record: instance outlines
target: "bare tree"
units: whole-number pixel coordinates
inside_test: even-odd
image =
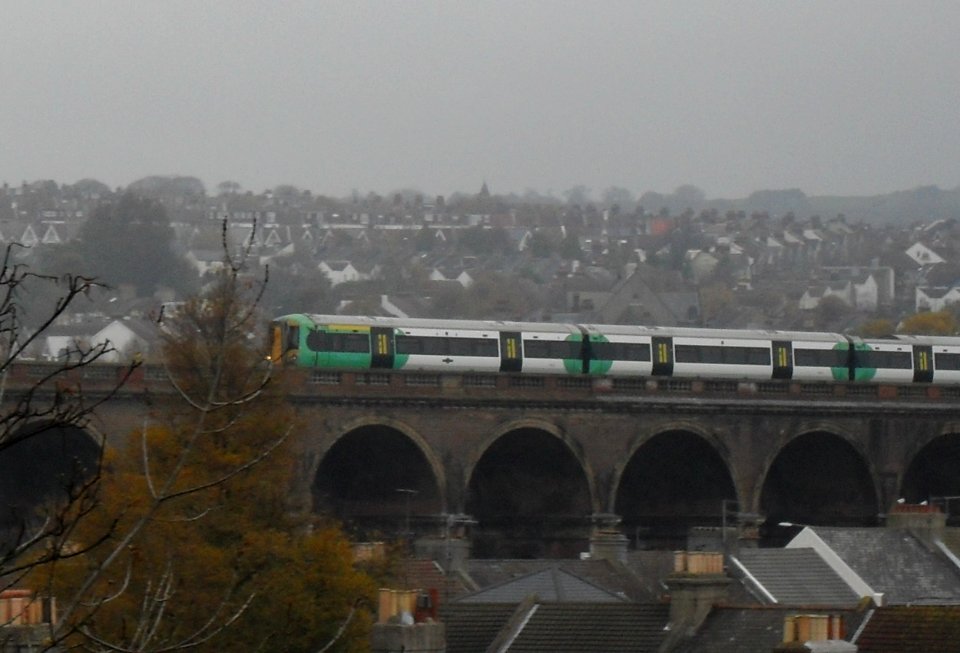
[[[60,617],[43,627],[47,649],[77,648],[85,651],[160,653],[190,649],[217,650],[214,638],[246,621],[256,597],[256,576],[289,573],[286,569],[268,569],[277,555],[285,560],[304,560],[328,550],[344,551],[338,540],[311,541],[295,537],[296,527],[258,534],[264,542],[229,544],[208,563],[217,538],[237,538],[237,504],[248,501],[250,487],[270,487],[268,523],[285,520],[287,470],[292,467],[288,442],[294,422],[280,392],[270,388],[273,369],[257,335],[264,330],[257,310],[267,279],[247,276],[247,249],[234,259],[225,254],[223,270],[203,295],[188,301],[161,323],[162,365],[168,383],[145,397],[143,424],[122,449],[98,454],[96,465],[71,483],[65,501],[62,496],[17,530],[16,546],[5,547],[5,586],[31,587],[40,596],[56,596]],[[340,585],[327,576],[321,584],[334,586],[324,608],[334,619],[311,645],[333,647],[349,629],[354,638],[358,631],[358,606],[367,605],[373,589],[368,579],[347,574]],[[54,388],[47,398],[61,424],[82,428],[102,401],[86,404],[81,387],[45,382]],[[64,376],[76,365],[89,364],[110,350],[108,344],[79,352],[60,367]],[[220,574],[214,583],[197,578],[198,570]],[[40,409],[16,408],[20,413],[44,416]],[[340,567],[356,574],[349,559]],[[17,438],[40,437],[33,430]],[[11,355],[23,350],[22,344],[10,348]],[[260,466],[269,457],[280,464]],[[222,232],[226,254],[227,224]]]
[[[258,465],[286,440],[290,427],[284,427],[225,464],[198,471],[212,441],[225,441],[245,418],[270,380],[272,365],[250,341],[261,329],[256,309],[267,279],[249,279],[246,274],[247,249],[235,260],[225,254],[224,267],[206,294],[188,301],[161,325],[164,370],[173,392],[169,399],[155,398],[153,416],[146,415],[143,427],[127,447],[140,449],[135,454],[142,493],[128,487],[129,497],[100,496],[92,529],[84,528],[82,538],[59,541],[61,552],[80,542],[85,559],[66,574],[66,582],[53,565],[34,577],[42,578],[51,592],[56,588],[61,607],[60,622],[51,625],[50,642],[68,641],[91,651],[174,651],[200,646],[234,622],[246,609],[252,597],[235,597],[232,585],[203,619],[185,631],[182,623],[170,624],[174,593],[184,585],[177,559],[179,552],[172,552],[159,570],[138,569],[145,537],[159,524],[199,522],[218,509],[222,490],[231,480]],[[122,629],[103,627],[108,620],[99,616],[118,600],[138,607],[123,613],[129,624]],[[223,226],[224,252],[228,251],[226,244],[227,224]]]
[[[132,362],[121,370],[114,384],[94,399],[82,392],[82,370],[116,350],[109,341],[90,344],[76,342],[60,353],[60,358],[51,364],[35,366],[36,373],[25,385],[22,381],[12,388],[8,382],[15,364],[21,361],[24,353],[39,346],[44,335],[60,318],[100,286],[95,280],[75,275],[56,277],[34,273],[26,266],[15,261],[20,245],[12,244],[6,247],[0,267],[0,460],[13,456],[33,443],[61,436],[68,429],[85,429],[97,408],[112,398],[138,363]],[[97,459],[84,465],[76,460],[71,473],[58,477],[60,495],[57,501],[45,503],[30,512],[7,496],[1,497],[7,505],[0,505],[0,590],[14,584],[27,569],[55,558],[54,543],[68,534],[75,520],[87,511],[94,501],[101,460]],[[52,305],[43,308],[38,327],[31,329],[25,326],[26,298],[40,285],[54,287],[59,293]],[[31,307],[36,313],[40,307]]]

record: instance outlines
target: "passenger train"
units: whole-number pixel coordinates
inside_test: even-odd
[[[290,314],[272,321],[272,360],[306,368],[353,370],[396,369],[426,371],[673,377],[715,379],[829,381],[846,381],[900,384],[915,383],[960,384],[960,337],[896,336],[872,339],[822,332],[761,331],[612,325],[416,319],[329,315]]]

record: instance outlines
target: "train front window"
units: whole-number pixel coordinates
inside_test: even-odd
[[[365,333],[331,333],[312,330],[307,335],[306,343],[309,349],[315,352],[365,353],[370,353],[370,342],[369,335]]]
[[[282,327],[285,332],[285,342],[284,347],[285,351],[295,350],[299,349],[299,327],[295,325],[285,325]]]

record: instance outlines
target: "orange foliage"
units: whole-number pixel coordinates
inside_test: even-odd
[[[166,361],[182,393],[175,402],[158,404],[143,429],[131,434],[124,448],[109,453],[98,507],[73,535],[78,542],[91,542],[111,532],[111,539],[88,555],[64,561],[51,579],[57,596],[69,597],[97,565],[111,562],[96,578],[84,604],[71,618],[101,638],[143,651],[171,645],[197,633],[216,635],[192,649],[199,651],[243,650],[306,651],[324,647],[356,604],[363,606],[331,651],[362,651],[367,649],[367,632],[375,588],[372,580],[353,566],[350,543],[334,524],[312,525],[307,517],[293,513],[289,501],[295,442],[296,417],[279,388],[257,393],[265,359],[246,337],[247,330],[237,328],[242,304],[216,296],[186,306],[183,320],[168,331]],[[144,606],[165,610],[151,646],[133,646],[141,635]],[[115,559],[108,558],[127,533],[136,533]],[[249,602],[234,624],[220,632],[220,628]],[[149,603],[160,587],[163,603]]]

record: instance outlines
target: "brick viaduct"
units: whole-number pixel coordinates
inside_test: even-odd
[[[960,496],[960,388],[796,383],[464,375],[406,373],[290,372],[298,375],[291,398],[299,410],[298,465],[291,499],[300,505],[334,514],[350,523],[400,524],[421,532],[430,515],[465,513],[500,537],[529,520],[540,529],[555,529],[558,540],[581,538],[593,515],[614,514],[622,518],[625,531],[631,536],[649,526],[717,525],[729,515],[749,526],[786,521],[831,524],[873,523],[901,495],[914,502],[933,496]],[[114,399],[100,409],[92,428],[111,438],[139,425],[146,410],[143,392],[163,392],[163,382],[147,367]]]

